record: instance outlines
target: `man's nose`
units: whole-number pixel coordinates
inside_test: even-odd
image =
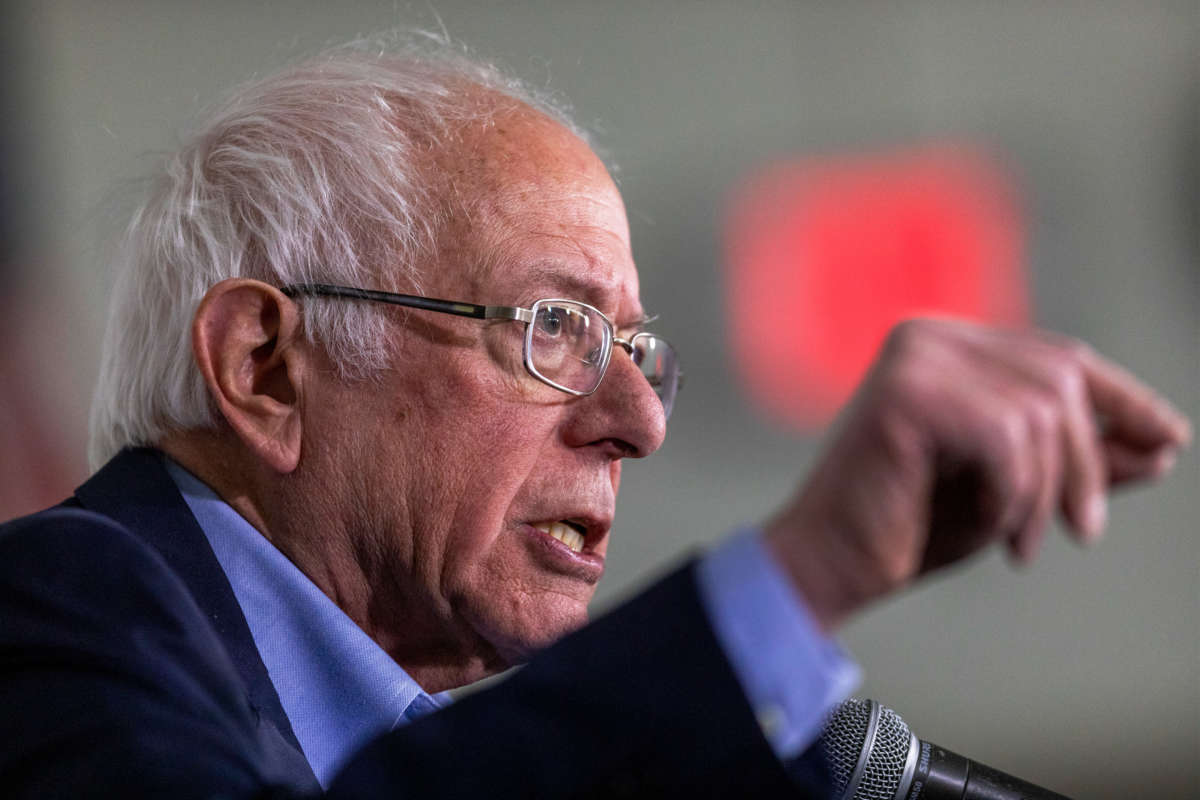
[[[604,444],[613,448],[613,456],[640,458],[651,454],[661,446],[666,434],[666,419],[663,406],[654,389],[624,347],[614,346],[610,363],[601,384],[592,395],[581,398],[574,404],[574,417],[569,428],[570,443],[576,446]]]

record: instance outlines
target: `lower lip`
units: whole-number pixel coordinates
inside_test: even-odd
[[[573,551],[567,545],[544,532],[529,525],[522,525],[522,530],[531,546],[531,550],[535,556],[546,568],[593,584],[599,581],[604,571],[604,557],[594,553]]]

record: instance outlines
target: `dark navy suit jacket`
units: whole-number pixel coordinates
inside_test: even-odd
[[[122,451],[62,506],[0,526],[0,795],[13,798],[164,797],[287,797],[320,794],[226,578],[155,450]],[[704,616],[690,566],[685,566],[616,610],[557,644],[505,682],[377,740],[352,759],[329,790],[330,797],[795,797],[798,786],[769,748]]]

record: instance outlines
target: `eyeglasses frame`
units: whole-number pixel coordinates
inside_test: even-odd
[[[316,296],[360,299],[478,319],[495,319],[519,321],[526,324],[523,349],[523,359],[526,369],[541,382],[573,396],[586,397],[597,391],[607,373],[614,345],[621,346],[631,357],[635,349],[635,341],[642,337],[656,339],[670,345],[665,339],[649,332],[640,332],[627,339],[615,336],[616,326],[601,310],[581,301],[563,298],[545,298],[537,300],[530,309],[514,306],[492,306],[420,296],[320,283],[287,284],[279,290],[291,299],[301,296]],[[541,373],[532,362],[532,324],[536,318],[536,307],[544,303],[568,303],[585,307],[600,316],[608,325],[609,346],[595,387],[588,391],[576,390],[555,382]],[[676,392],[683,386],[683,373],[677,369]]]

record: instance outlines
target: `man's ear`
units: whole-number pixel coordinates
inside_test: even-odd
[[[202,299],[192,324],[193,354],[216,406],[239,439],[256,456],[278,472],[287,474],[296,468],[300,455],[302,427],[301,407],[302,379],[310,354],[301,335],[299,307],[277,289],[265,283],[247,279],[227,279],[213,286]]]

